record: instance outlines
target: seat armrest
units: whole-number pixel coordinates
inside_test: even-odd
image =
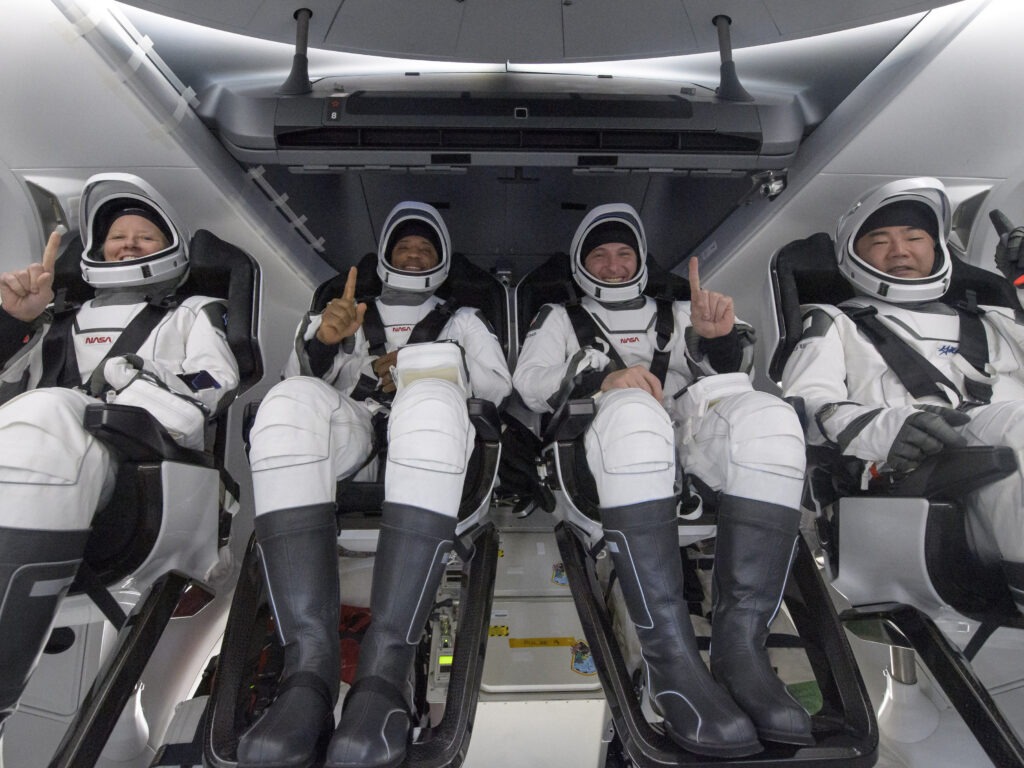
[[[542,442],[546,445],[555,441],[560,442],[573,441],[580,438],[592,421],[596,412],[596,404],[592,398],[568,400],[553,414],[544,431]]]
[[[1018,466],[1014,450],[1009,447],[969,446],[957,448],[946,448],[940,453],[927,458],[918,468],[908,474],[896,477],[882,477],[872,491],[903,498],[920,497],[935,501],[955,500],[983,486],[1008,476],[1016,471]]]
[[[476,431],[477,438],[485,442],[499,443],[501,432],[501,423],[497,407],[491,401],[479,398],[468,398],[467,403],[469,417]]]
[[[214,456],[204,452],[185,448],[177,444],[157,419],[144,409],[135,406],[96,403],[86,407],[83,425],[85,429],[109,446],[124,460],[138,462],[157,462],[167,460],[213,468],[215,464]]]

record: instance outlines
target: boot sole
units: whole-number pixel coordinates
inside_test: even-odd
[[[665,723],[663,723],[664,730],[674,743],[683,748],[696,754],[713,757],[737,758],[753,755],[764,751],[764,746],[757,740],[741,744],[729,744],[717,745],[695,742],[676,733]]]
[[[769,741],[775,743],[803,746],[811,746],[816,744],[816,740],[812,735],[767,731],[759,729],[757,732],[760,739],[764,741]]]

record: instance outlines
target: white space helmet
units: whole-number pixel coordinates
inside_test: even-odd
[[[80,221],[84,238],[81,266],[83,279],[95,288],[123,288],[150,285],[184,277],[188,268],[188,232],[180,228],[175,222],[179,220],[164,198],[144,180],[131,174],[108,173],[91,176],[85,183],[80,202]],[[169,242],[169,246],[148,256],[122,261],[108,262],[103,259],[103,245],[111,225],[117,217],[126,213],[143,216],[160,228]]]
[[[837,263],[845,278],[860,292],[898,304],[936,300],[945,294],[950,282],[952,265],[947,243],[951,229],[951,207],[944,186],[937,178],[917,177],[890,182],[866,194],[839,220],[835,244]],[[876,269],[856,255],[854,248],[859,233],[883,226],[900,226],[908,222],[929,232],[935,239],[935,265],[931,274],[921,278],[898,278]],[[897,206],[896,202],[910,205]],[[867,222],[870,229],[863,230]]]
[[[647,283],[646,257],[647,249],[645,232],[638,214],[632,206],[624,203],[613,203],[597,206],[588,212],[578,227],[572,240],[570,258],[573,279],[586,294],[599,301],[606,303],[617,303],[630,300],[641,295]],[[638,268],[636,273],[629,281],[622,283],[610,283],[599,281],[584,268],[584,261],[588,253],[601,244],[615,241],[633,245],[638,257]]]
[[[385,220],[378,249],[377,274],[384,284],[398,289],[416,292],[433,291],[445,281],[451,265],[451,242],[447,228],[438,210],[432,206],[420,202],[404,201],[395,206]],[[426,238],[432,242],[439,256],[439,263],[432,269],[420,272],[405,271],[394,268],[390,263],[391,252],[397,240],[410,235],[418,235]]]

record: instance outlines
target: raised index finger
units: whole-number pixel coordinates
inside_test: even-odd
[[[357,272],[357,268],[353,266],[349,270],[343,294],[343,298],[347,299],[354,300],[356,291]]]
[[[995,209],[989,212],[990,219],[999,236],[1007,235],[1013,230],[1014,226],[1012,221],[1001,210]]]
[[[44,272],[53,273],[55,268],[55,263],[61,239],[61,233],[56,229],[49,237],[43,253],[42,264]]]
[[[700,283],[698,259],[695,256],[690,258],[689,265],[689,280],[691,291],[691,299],[697,298],[701,290]]]

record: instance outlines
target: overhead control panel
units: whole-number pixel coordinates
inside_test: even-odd
[[[218,85],[201,96],[200,114],[236,158],[246,163],[296,166],[311,170],[351,167],[525,166],[726,172],[777,169],[789,166],[806,128],[799,105],[791,98],[759,98],[747,102],[725,101],[708,89],[655,80],[488,72],[333,78],[320,80],[307,95],[279,96],[274,87]]]

